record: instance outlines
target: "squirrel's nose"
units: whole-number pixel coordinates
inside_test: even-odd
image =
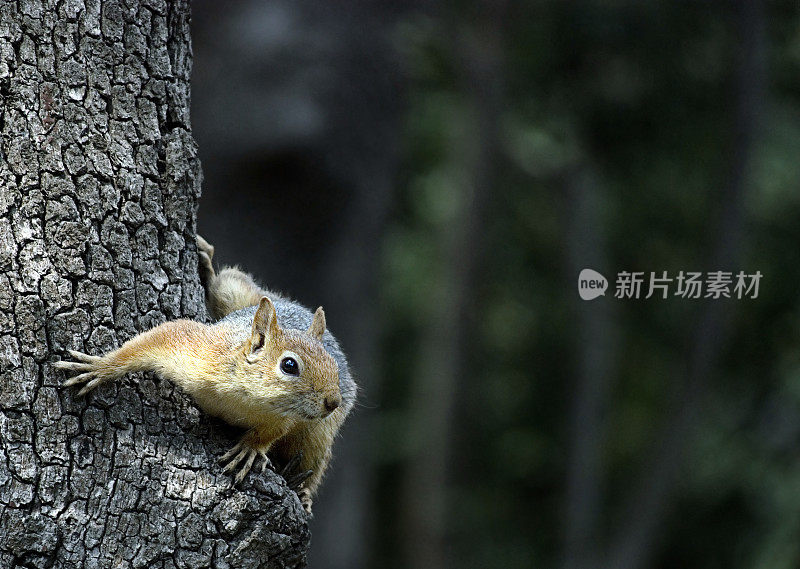
[[[330,398],[326,397],[324,400],[324,404],[325,408],[329,413],[333,411],[340,406],[341,402],[339,398]]]

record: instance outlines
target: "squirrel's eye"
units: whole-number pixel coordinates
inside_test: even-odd
[[[290,357],[285,357],[280,363],[280,368],[282,372],[288,375],[299,376],[299,366],[296,360]]]

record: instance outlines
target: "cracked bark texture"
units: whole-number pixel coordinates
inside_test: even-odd
[[[237,440],[239,432],[204,415],[169,382],[141,373],[99,388],[85,400],[60,385],[65,377],[50,366],[71,347],[94,355],[114,348],[136,333],[171,318],[206,318],[193,238],[201,177],[188,115],[190,65],[189,7],[186,1],[22,0],[0,3],[0,383],[0,567],[302,567],[310,538],[306,517],[295,494],[271,471],[255,475],[235,490],[215,460]]]

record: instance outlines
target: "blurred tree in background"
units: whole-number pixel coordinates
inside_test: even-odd
[[[244,1],[222,4],[195,2],[195,63],[193,120],[206,175],[199,230],[219,246],[222,262],[240,264],[310,305],[325,304],[331,328],[348,348],[363,388],[362,406],[346,427],[315,513],[311,567],[657,567],[791,568],[800,566],[800,302],[800,159],[800,9],[795,2],[612,3],[598,2],[483,2],[397,5],[382,2]],[[759,271],[764,275],[757,300],[614,299],[614,276],[622,271]],[[587,303],[576,294],[577,273],[589,266],[611,280],[606,296]]]

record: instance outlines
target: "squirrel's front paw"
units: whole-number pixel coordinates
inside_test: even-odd
[[[230,472],[236,469],[240,462],[242,462],[234,481],[235,484],[240,483],[250,470],[256,458],[261,455],[262,461],[261,471],[263,472],[267,466],[273,466],[267,454],[268,448],[261,448],[257,449],[252,447],[243,441],[241,441],[219,459],[219,463],[228,463],[223,467],[223,472]]]
[[[80,373],[64,382],[64,386],[70,386],[85,382],[87,382],[85,386],[79,391],[78,395],[84,395],[96,387],[108,378],[101,374],[103,370],[101,363],[103,358],[98,356],[93,356],[72,350],[68,350],[70,355],[77,361],[73,362],[69,361],[62,361],[54,362],[54,367],[64,370]]]
[[[303,450],[296,453],[284,466],[280,473],[286,481],[288,487],[296,493],[305,511],[310,514],[312,513],[311,508],[312,504],[311,493],[309,489],[305,486],[307,479],[313,474],[313,470],[301,470],[301,465],[303,458]]]
[[[300,467],[303,457],[303,451],[301,450],[291,459],[284,466],[280,473],[286,481],[288,487],[297,493],[302,490],[307,479],[313,474],[313,470],[301,470]]]

